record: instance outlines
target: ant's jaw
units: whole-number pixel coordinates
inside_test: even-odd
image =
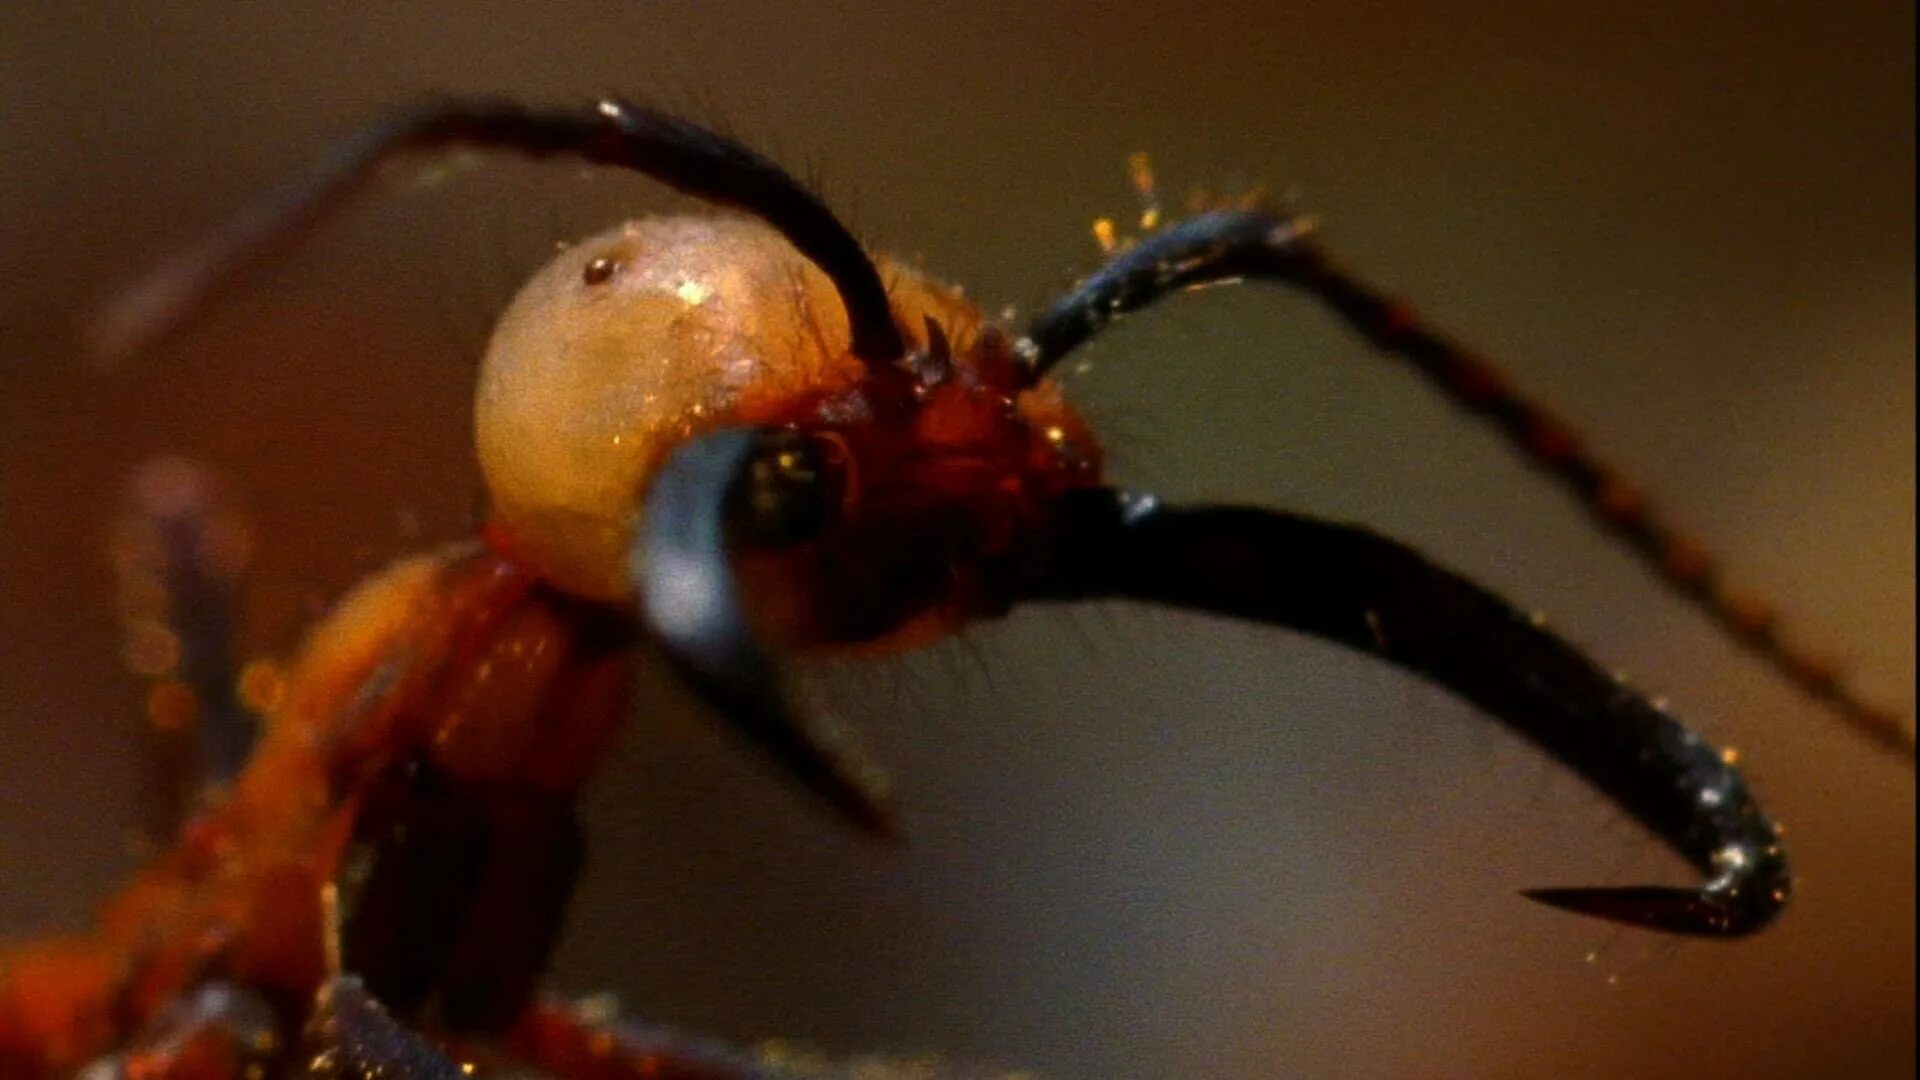
[[[886,776],[839,725],[796,708],[788,699],[779,663],[755,627],[729,535],[790,526],[797,517],[778,506],[784,501],[811,501],[824,490],[832,471],[808,447],[808,440],[791,431],[726,428],[690,441],[675,450],[648,489],[643,517],[628,560],[640,592],[638,611],[642,625],[661,646],[686,683],[721,719],[802,785],[864,831],[887,838],[896,832]]]

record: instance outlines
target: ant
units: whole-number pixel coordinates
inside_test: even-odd
[[[1127,598],[1297,630],[1373,655],[1451,690],[1570,768],[1701,871],[1700,885],[1529,889],[1528,898],[1569,911],[1670,934],[1732,939],[1762,930],[1784,910],[1792,884],[1779,833],[1725,754],[1529,615],[1414,551],[1366,529],[1263,508],[1170,505],[1105,483],[1100,447],[1050,372],[1117,318],[1194,286],[1259,279],[1301,289],[1502,433],[1689,601],[1866,736],[1911,759],[1914,745],[1897,718],[1859,701],[1834,672],[1783,641],[1770,608],[1726,586],[1711,559],[1491,366],[1336,264],[1303,216],[1253,205],[1215,207],[1150,230],[1014,333],[917,269],[868,252],[814,194],[768,159],[699,125],[618,101],[575,112],[476,99],[405,111],[343,143],[315,172],[230,221],[131,291],[100,328],[104,352],[132,353],[177,330],[245,269],[283,249],[402,152],[490,149],[628,168],[736,213],[633,221],[571,247],[532,278],[500,319],[478,377],[477,440],[492,510],[477,539],[403,560],[360,585],[310,632],[243,766],[207,770],[226,793],[187,822],[173,846],[106,907],[93,933],[0,956],[0,1069],[7,1074],[217,1079],[282,1074],[449,1077],[516,1063],[570,1078],[794,1076],[781,1065],[638,1029],[534,996],[582,857],[575,801],[622,725],[637,657],[666,663],[716,715],[850,825],[883,838],[898,831],[886,778],[831,719],[796,708],[785,693],[780,655],[903,651],[1027,603]]]

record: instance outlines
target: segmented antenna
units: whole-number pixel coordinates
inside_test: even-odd
[[[691,196],[753,214],[778,231],[831,280],[848,313],[852,353],[871,364],[887,365],[903,357],[906,350],[877,270],[859,243],[816,195],[766,157],[698,125],[637,105],[606,99],[587,109],[540,109],[491,98],[439,100],[396,112],[340,141],[311,170],[245,208],[115,297],[92,326],[89,345],[95,357],[112,362],[149,349],[189,324],[246,271],[290,246],[376,179],[384,165],[403,154],[446,154],[462,150],[494,150],[538,159],[563,158],[633,170]]]
[[[1516,388],[1490,359],[1433,329],[1408,305],[1345,270],[1316,240],[1314,220],[1246,198],[1158,228],[1158,204],[1151,167],[1137,154],[1128,161],[1132,185],[1143,200],[1142,236],[1119,238],[1110,218],[1094,222],[1095,240],[1110,260],[1035,319],[1019,346],[1036,379],[1118,317],[1183,289],[1246,279],[1277,281],[1309,292],[1382,351],[1408,361],[1461,408],[1490,420],[1512,447],[1572,492],[1597,522],[1731,638],[1825,705],[1851,729],[1886,751],[1914,761],[1916,744],[1899,713],[1869,702],[1846,681],[1836,661],[1782,634],[1778,612],[1765,598],[1731,584],[1719,561],[1698,540],[1654,511],[1640,488],[1592,452],[1553,412]]]
[[[1452,341],[1425,323],[1412,307],[1348,273],[1316,244],[1304,243],[1295,281],[1322,299],[1350,325],[1382,349],[1407,360],[1463,408],[1490,419],[1516,449],[1570,491],[1606,531],[1622,540],[1647,566],[1737,642],[1829,708],[1851,728],[1881,748],[1913,761],[1916,743],[1897,712],[1867,701],[1847,682],[1837,661],[1782,633],[1778,609],[1761,595],[1730,582],[1722,563],[1698,538],[1673,524],[1651,506],[1642,489],[1592,451],[1584,440],[1539,402],[1516,388],[1488,357]]]

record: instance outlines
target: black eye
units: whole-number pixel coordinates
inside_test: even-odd
[[[616,258],[602,255],[594,258],[585,265],[582,274],[582,281],[588,285],[599,285],[609,280],[620,268],[621,264]]]
[[[757,544],[775,546],[803,541],[821,533],[837,517],[845,487],[845,464],[827,443],[796,432],[783,432],[768,436],[734,490],[734,524],[746,540]]]

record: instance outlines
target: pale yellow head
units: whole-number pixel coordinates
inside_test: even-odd
[[[668,453],[689,436],[728,423],[765,422],[780,415],[782,402],[819,397],[860,383],[866,368],[848,350],[847,316],[830,281],[772,228],[751,219],[728,216],[673,216],[631,222],[569,248],[527,282],[498,324],[482,365],[477,391],[476,432],[479,458],[492,496],[495,518],[518,552],[561,588],[595,598],[617,600],[631,593],[624,558],[646,480]],[[978,326],[979,317],[947,288],[882,259],[897,321],[910,329],[931,313],[946,325]]]

